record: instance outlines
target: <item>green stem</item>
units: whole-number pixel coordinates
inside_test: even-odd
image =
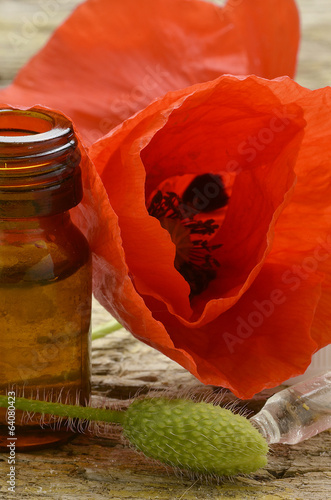
[[[104,324],[96,328],[92,331],[92,341],[97,339],[100,338],[104,337],[110,333],[114,332],[122,328],[122,325],[117,322],[111,321],[109,322]]]
[[[113,410],[88,407],[84,407],[72,405],[68,405],[60,403],[26,399],[27,398],[15,398],[14,402],[9,404],[14,406],[15,409],[43,414],[49,414],[62,417],[75,418],[91,421],[109,422],[111,423],[122,424],[124,419],[125,412]],[[8,408],[8,396],[0,396],[0,407],[4,407]]]

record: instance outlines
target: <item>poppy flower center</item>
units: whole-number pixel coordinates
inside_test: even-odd
[[[217,275],[217,269],[220,265],[212,252],[223,245],[210,245],[209,241],[211,237],[220,226],[213,219],[201,220],[196,216],[203,211],[210,211],[195,208],[194,199],[194,191],[207,177],[210,182],[210,173],[195,178],[185,191],[182,198],[175,192],[168,191],[164,193],[159,189],[154,195],[148,208],[148,213],[159,220],[162,227],[168,231],[176,248],[176,253],[174,265],[190,286],[191,291],[190,298],[203,292]],[[219,208],[227,204],[228,198],[223,188],[218,200],[213,200],[213,209]]]

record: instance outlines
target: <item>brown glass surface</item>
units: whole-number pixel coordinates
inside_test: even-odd
[[[71,222],[68,209],[78,204],[81,198],[81,186],[79,160],[80,156],[70,123],[65,118],[54,115],[47,116],[39,112],[0,110],[0,360],[0,394],[15,391],[16,396],[84,404],[90,393],[90,341],[89,337],[91,316],[91,260],[89,246],[84,236]],[[58,423],[55,427],[48,418],[44,417],[45,429],[40,426],[40,415],[23,415],[17,410],[15,417],[16,449],[30,449],[68,440],[74,435],[67,431],[67,422]],[[0,409],[0,448],[4,449],[11,439],[5,409]]]

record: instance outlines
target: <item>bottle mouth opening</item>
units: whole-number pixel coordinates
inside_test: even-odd
[[[32,167],[38,171],[38,166],[50,164],[55,158],[60,162],[69,155],[72,156],[77,147],[77,143],[71,123],[67,118],[50,110],[44,111],[37,108],[33,108],[25,110],[8,108],[0,109],[0,177],[4,175],[9,176],[9,169],[19,175],[20,170],[27,172],[27,168]]]
[[[35,107],[25,110],[10,108],[0,108],[0,217],[13,217],[24,212],[27,216],[42,215],[71,208],[79,203],[82,197],[81,172],[80,166],[81,152],[71,122],[64,116],[53,111]]]
[[[28,145],[37,142],[43,142],[62,137],[70,133],[71,128],[66,119],[62,116],[52,112],[45,113],[36,109],[24,110],[6,108],[0,110],[0,145],[3,146],[20,143]]]

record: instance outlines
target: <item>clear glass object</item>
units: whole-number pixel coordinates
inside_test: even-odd
[[[270,398],[268,400],[260,412],[251,418],[250,421],[261,433],[265,438],[269,444],[276,443],[295,444],[307,439],[321,432],[331,428],[331,371],[326,373],[301,382],[277,393]]]
[[[82,200],[82,189],[80,163],[81,157],[77,141],[70,122],[62,115],[33,108],[29,110],[0,109],[0,394],[14,390],[17,395],[54,401],[62,398],[62,394],[66,394],[66,400],[84,405],[90,394],[90,336],[91,314],[91,258],[89,246],[84,236],[72,222],[69,211]],[[41,447],[67,440],[74,435],[66,430],[65,422],[54,431],[46,426],[43,430],[33,416],[29,421],[21,422],[22,412],[16,411],[16,449],[23,449]],[[6,410],[0,408],[0,448],[6,448],[8,436]]]

